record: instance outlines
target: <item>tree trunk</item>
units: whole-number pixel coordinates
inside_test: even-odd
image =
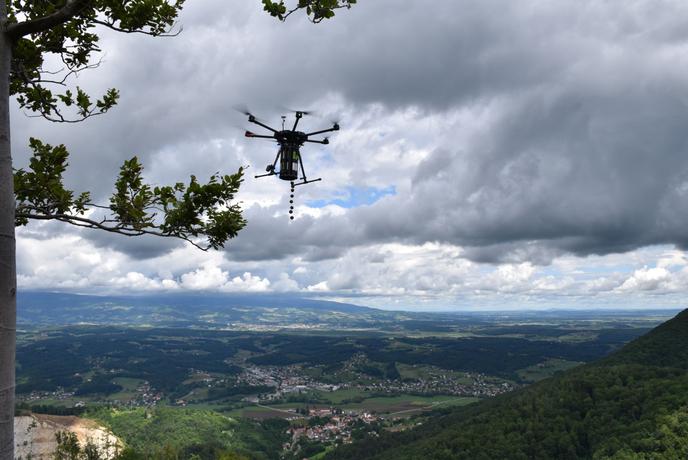
[[[0,460],[14,460],[14,412],[15,380],[16,316],[16,279],[14,214],[15,204],[10,139],[9,95],[9,82],[11,51],[10,41],[4,33],[6,17],[6,1],[0,2]]]

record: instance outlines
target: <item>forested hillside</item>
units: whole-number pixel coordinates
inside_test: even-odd
[[[398,434],[388,434],[339,448],[328,459],[493,459],[498,458],[521,459],[574,459],[578,458],[617,459],[637,458],[650,459],[686,458],[688,452],[688,309],[602,361],[577,368],[519,391],[453,411],[414,430]]]

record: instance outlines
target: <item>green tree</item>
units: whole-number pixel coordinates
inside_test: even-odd
[[[93,441],[92,439],[88,439],[82,450],[82,456],[84,460],[101,460],[101,455],[97,445]]]
[[[55,435],[57,446],[53,456],[54,460],[79,460],[81,457],[81,447],[75,433],[67,431],[58,431]]]
[[[21,108],[54,122],[71,123],[104,114],[116,105],[120,93],[114,88],[95,98],[79,87],[69,87],[70,78],[83,70],[99,66],[94,58],[100,50],[98,31],[104,29],[155,36],[174,35],[174,25],[185,0],[5,0],[0,3],[0,460],[13,460],[13,425],[15,380],[16,310],[15,225],[25,225],[31,219],[56,220],[79,226],[132,236],[147,234],[185,239],[202,248],[219,248],[245,225],[240,208],[231,202],[241,182],[242,171],[229,175],[213,175],[205,185],[192,176],[189,184],[154,187],[144,183],[141,177],[142,167],[135,157],[122,166],[109,206],[103,206],[93,202],[88,192],[77,194],[63,186],[62,175],[67,166],[68,153],[64,146],[52,146],[35,139],[30,140],[33,157],[28,171],[13,171],[10,143],[10,97],[15,96]],[[337,8],[350,7],[356,0],[298,0],[289,7],[282,1],[262,0],[265,11],[281,20],[302,9],[313,23],[332,17]],[[57,56],[64,63],[64,72],[58,76],[43,67],[47,55]],[[89,218],[89,210],[102,211],[102,218]]]

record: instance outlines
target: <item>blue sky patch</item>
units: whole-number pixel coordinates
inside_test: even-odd
[[[321,208],[330,205],[336,205],[345,208],[353,208],[370,205],[386,196],[396,195],[396,190],[394,186],[390,186],[385,188],[365,187],[349,187],[335,193],[333,198],[329,199],[307,201],[307,206],[315,208]]]

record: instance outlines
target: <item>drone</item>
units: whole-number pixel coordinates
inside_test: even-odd
[[[255,179],[277,175],[279,179],[291,182],[290,206],[289,214],[293,214],[293,202],[295,187],[323,180],[321,178],[308,180],[305,171],[300,150],[305,143],[329,144],[328,138],[314,140],[309,137],[340,130],[340,126],[336,121],[331,128],[306,133],[297,130],[298,124],[303,117],[312,113],[307,111],[295,111],[295,120],[291,129],[285,129],[286,116],[282,116],[282,130],[277,130],[258,120],[254,115],[247,111],[242,111],[244,115],[248,116],[248,121],[270,131],[272,134],[257,134],[247,130],[244,136],[251,138],[275,140],[279,145],[277,154],[273,163],[266,166],[266,174],[255,175]],[[279,163],[279,170],[276,169]],[[293,215],[289,219],[294,219]]]

